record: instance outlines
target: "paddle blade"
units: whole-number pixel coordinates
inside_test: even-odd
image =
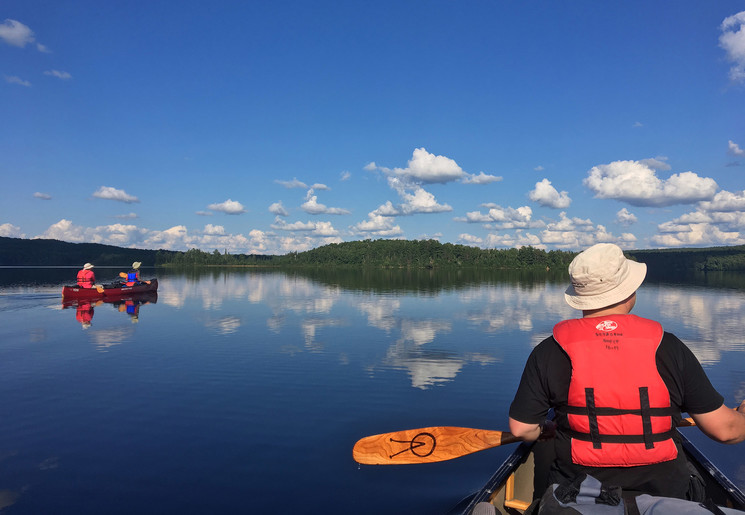
[[[122,278],[127,278],[128,276],[128,274],[124,272],[120,272],[119,275]]]
[[[99,294],[103,294],[104,293],[104,289],[102,285],[97,285],[99,284],[95,285],[94,286]]]
[[[520,441],[509,432],[457,427],[438,426],[400,431],[370,436],[360,439],[353,448],[353,459],[359,463],[375,465],[432,463],[449,460],[494,447]]]

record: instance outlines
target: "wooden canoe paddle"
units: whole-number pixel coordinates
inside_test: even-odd
[[[456,458],[494,447],[520,441],[521,440],[508,432],[458,427],[440,426],[405,430],[370,436],[361,439],[354,445],[353,454],[355,461],[362,464],[412,464],[438,462]]]
[[[491,430],[446,426],[438,426],[424,428],[404,430],[369,436],[358,440],[353,447],[353,458],[357,463],[371,465],[384,465],[417,464],[439,462],[456,458],[495,447],[521,441],[521,439],[506,431]],[[692,418],[683,418],[677,427],[685,427],[696,426]]]

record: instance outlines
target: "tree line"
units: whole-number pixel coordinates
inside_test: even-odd
[[[707,272],[712,271],[745,271],[745,245],[738,246],[699,248],[684,248],[649,250],[637,250],[627,251],[626,254],[640,262],[646,263],[649,269],[662,272],[673,273],[688,270]]]
[[[0,266],[80,266],[87,261],[99,266],[129,266],[134,261],[141,261],[144,266],[179,266],[183,267],[218,266],[374,268],[444,269],[449,268],[484,268],[522,270],[565,270],[577,253],[557,250],[546,251],[529,246],[509,249],[487,249],[432,240],[364,240],[329,244],[307,251],[276,255],[232,254],[215,250],[209,253],[195,248],[184,252],[178,251],[133,249],[93,243],[71,243],[54,240],[8,238],[0,236]],[[745,271],[745,245],[727,247],[691,248],[625,251],[630,258],[648,264],[650,270],[673,273],[686,270],[703,271]]]
[[[182,253],[161,257],[160,264],[197,266],[204,265],[306,267],[354,267],[397,268],[441,268],[470,267],[512,269],[546,269],[565,268],[577,253],[561,251],[544,251],[530,246],[510,249],[485,249],[430,240],[392,240],[378,239],[328,244],[308,251],[294,252],[279,256],[250,255],[221,253],[216,250],[210,253],[195,249]]]

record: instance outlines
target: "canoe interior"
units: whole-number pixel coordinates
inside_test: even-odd
[[[548,485],[548,477],[535,477],[535,463],[551,459],[551,453],[546,451],[546,444],[540,442],[536,444],[522,443],[505,461],[489,480],[483,488],[472,497],[467,507],[461,512],[465,515],[470,515],[478,502],[488,502],[495,506],[499,514],[512,515],[524,513],[534,498],[534,492],[544,492]],[[685,437],[681,434],[683,447],[689,462],[697,468],[706,485],[706,494],[716,505],[745,510],[745,494]],[[543,466],[538,469],[548,470],[548,466]]]

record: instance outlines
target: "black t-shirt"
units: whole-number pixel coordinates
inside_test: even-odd
[[[509,411],[510,418],[528,424],[539,424],[544,421],[550,408],[558,408],[556,421],[558,428],[569,428],[566,416],[561,408],[566,407],[572,368],[569,357],[551,335],[540,343],[532,352],[528,359],[516,394]],[[559,429],[555,443],[556,454],[549,476],[550,483],[559,483],[582,472],[592,475],[602,482],[654,495],[684,498],[688,488],[689,476],[685,458],[677,436],[678,456],[676,460],[650,465],[631,467],[586,467],[572,463],[569,437]],[[665,332],[656,354],[657,368],[670,393],[671,404],[682,412],[701,414],[718,409],[723,403],[723,397],[714,389],[700,364],[688,347],[673,334]]]

